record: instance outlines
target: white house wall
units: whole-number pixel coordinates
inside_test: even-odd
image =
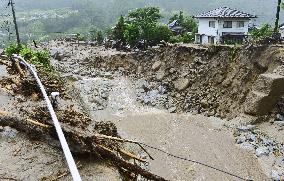
[[[218,25],[217,21],[213,18],[201,18],[203,19],[199,19],[198,33],[200,34],[204,34],[210,36],[217,36]],[[209,27],[209,21],[216,21],[215,26],[215,28],[211,27]]]
[[[245,34],[247,34],[248,33],[249,21],[248,19],[223,19],[225,20],[220,20],[218,21],[219,27],[219,35],[222,36],[222,33],[225,32],[230,32],[241,33],[241,32]],[[232,21],[232,28],[223,28],[224,21]],[[244,27],[237,27],[237,21],[244,21]]]
[[[223,32],[237,33],[241,33],[248,34],[249,21],[251,20],[244,18],[239,19],[233,18],[222,18],[224,19],[217,18],[199,18],[198,33],[199,35],[203,35],[202,38],[202,44],[207,44],[208,42],[208,36],[214,36],[215,38],[215,43],[219,43],[221,37]],[[223,28],[224,21],[232,21],[232,28]],[[244,27],[237,28],[237,21],[244,21]],[[209,21],[215,21],[215,28],[211,27],[209,27]]]

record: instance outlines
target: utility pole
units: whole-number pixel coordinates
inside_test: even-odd
[[[7,5],[11,5],[13,17],[13,19],[15,27],[16,34],[17,40],[17,44],[20,45],[20,38],[19,34],[18,27],[16,19],[15,11],[14,4],[13,0],[9,0],[9,4]]]
[[[279,22],[280,12],[281,0],[278,0],[277,10],[276,14],[276,18],[274,30],[274,34],[277,34],[278,32],[279,26]]]

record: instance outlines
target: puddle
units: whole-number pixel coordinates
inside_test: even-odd
[[[0,65],[0,77],[3,76],[8,76],[8,71],[7,73],[6,66],[4,65]]]

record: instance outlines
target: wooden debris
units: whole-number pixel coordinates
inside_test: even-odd
[[[21,77],[24,77],[25,75],[21,67],[20,66],[19,60],[15,60],[15,64],[16,68],[19,73]]]
[[[100,139],[111,139],[118,142],[125,142],[126,139],[117,138],[104,135],[86,133],[86,130],[75,129],[71,126],[62,122],[61,126],[64,133],[71,149],[73,152],[81,154],[92,154],[98,156],[98,155],[103,158],[110,161],[119,168],[126,170],[137,175],[140,175],[146,179],[151,180],[160,181],[164,181],[165,179],[150,172],[142,168],[138,165],[129,162],[118,156],[116,151],[112,150],[101,144]],[[31,122],[26,121],[26,119],[19,116],[14,115],[11,114],[0,116],[0,126],[9,126],[21,131],[28,133],[40,135],[44,138],[48,136],[53,138],[58,139],[55,133],[52,131],[46,131],[46,127],[44,127],[34,124],[33,123],[31,127]],[[125,151],[123,152],[134,159],[139,160],[138,157],[128,153]],[[126,141],[138,144],[139,143],[131,140]],[[50,130],[54,129],[52,124]],[[34,129],[34,126],[37,126],[38,129]]]
[[[18,181],[20,180],[12,177],[0,176],[0,180],[9,180]]]
[[[12,65],[7,62],[2,60],[0,60],[0,64],[2,64],[8,67]]]
[[[120,149],[118,149],[119,152],[135,160],[137,160],[141,162],[146,162],[146,160],[142,159],[135,155],[124,150]]]
[[[3,111],[0,110],[0,116],[6,116],[11,114],[11,113]]]
[[[40,122],[29,119],[27,119],[27,122],[31,123],[37,126],[39,126],[45,128],[51,128],[51,126],[41,123]]]
[[[148,155],[150,159],[154,160],[154,159],[149,153],[139,142],[127,139],[124,139],[116,137],[108,136],[100,134],[99,134],[94,135],[98,138],[109,139],[121,142],[127,142],[136,144]]]

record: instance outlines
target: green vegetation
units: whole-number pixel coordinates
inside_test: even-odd
[[[6,48],[5,51],[8,57],[12,57],[13,54],[18,54],[22,56],[25,60],[35,65],[37,65],[42,66],[45,70],[50,71],[52,70],[52,66],[50,64],[50,53],[47,51],[36,51],[31,49],[25,45],[21,44],[22,45],[12,44]]]
[[[183,10],[185,15],[187,12],[190,16],[222,6],[227,6],[249,12],[253,14],[260,15],[256,23],[265,22],[272,24],[271,20],[275,20],[275,12],[276,2],[273,2],[265,0],[237,0],[218,0],[214,1],[210,0],[181,0],[177,1],[167,0],[121,0],[117,1],[111,0],[41,0],[17,0],[15,5],[17,12],[20,34],[21,38],[23,42],[31,42],[32,40],[41,41],[47,41],[56,38],[69,36],[78,32],[88,38],[94,40],[95,34],[92,35],[91,31],[95,29],[96,31],[100,30],[103,32],[116,24],[116,22],[120,15],[126,16],[130,10],[147,6],[153,6],[158,7],[163,10],[161,13],[164,18],[160,21],[165,22],[175,14],[179,15],[179,10]],[[8,32],[4,29],[0,29],[0,43],[8,44],[9,39]],[[12,30],[11,40],[15,40],[15,34]],[[263,7],[268,9],[271,11],[263,11]],[[3,23],[4,19],[0,19],[0,24]],[[283,17],[283,12],[281,12],[279,17]],[[3,5],[7,5],[4,0]],[[8,20],[12,23],[12,19]],[[0,9],[2,13],[6,14]]]
[[[163,25],[159,25],[159,21],[162,17],[159,8],[153,7],[147,7],[145,8],[140,8],[130,12],[126,18],[120,17],[117,24],[114,28],[112,32],[111,36],[116,42],[116,48],[120,48],[128,44],[130,47],[145,48],[159,44],[162,41],[169,41],[171,36],[174,35],[168,27]]]
[[[97,41],[98,45],[102,45],[104,40],[103,34],[102,31],[98,31],[96,34],[95,39]]]
[[[81,33],[76,33],[75,37],[78,43],[80,42],[78,41],[82,41],[85,40],[85,36],[80,34]]]
[[[229,59],[230,61],[234,61],[237,57],[239,51],[241,50],[240,47],[236,46],[235,46],[231,48],[229,52]]]
[[[193,18],[189,16],[185,16],[183,11],[180,11],[179,14],[175,14],[170,18],[169,23],[174,22],[172,21],[177,20],[177,24],[182,27],[182,30],[180,35],[176,36],[172,36],[170,40],[171,43],[179,43],[181,42],[186,43],[190,43],[194,42],[195,38],[195,32],[196,34],[198,30],[198,26],[197,23]]]
[[[268,24],[264,24],[260,29],[253,29],[250,33],[252,37],[253,41],[256,41],[264,39],[272,36],[273,34],[273,30],[272,26]]]

